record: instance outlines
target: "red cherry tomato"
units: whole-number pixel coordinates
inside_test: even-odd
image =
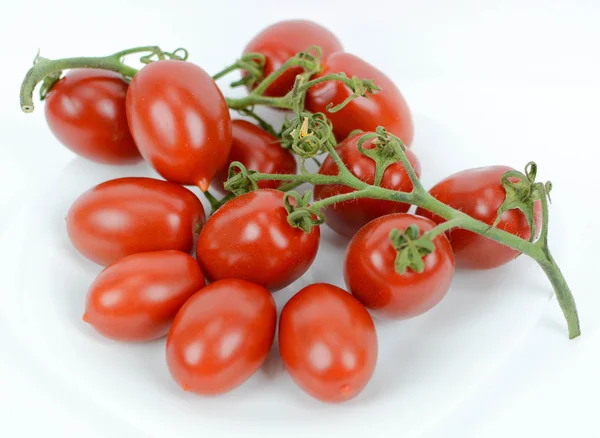
[[[373,321],[367,310],[354,298],[344,290],[332,285],[320,283],[307,286],[292,297],[284,307],[280,316],[279,335],[279,344],[281,356],[287,370],[293,379],[305,392],[322,401],[329,402],[340,402],[348,400],[358,395],[368,383],[375,369],[378,347],[376,332]]]
[[[381,316],[398,319],[412,317],[425,312],[435,306],[445,295],[449,289],[454,272],[454,258],[450,244],[444,235],[440,235],[433,239],[436,249],[424,257],[425,268],[422,273],[418,273],[409,268],[402,276],[395,271],[396,251],[392,245],[389,236],[391,229],[405,230],[412,224],[416,224],[422,233],[433,228],[436,224],[430,220],[422,217],[401,213],[381,217],[369,223],[358,232],[351,241],[346,254],[344,272],[346,285],[353,295],[368,308],[373,309]]]
[[[230,154],[225,167],[216,173],[217,188],[224,192],[223,183],[227,180],[229,164],[234,161],[238,161],[245,165],[247,169],[264,173],[295,174],[297,170],[297,164],[293,155],[290,151],[281,147],[278,139],[250,122],[243,120],[232,120],[232,141]],[[262,189],[276,188],[282,183],[278,181],[260,181],[257,186]]]
[[[85,313],[83,319],[90,324],[103,336],[120,341],[149,341],[165,336],[177,312],[190,297],[205,285],[203,273],[193,257],[180,251],[167,250],[161,251],[133,254],[110,265],[101,272],[91,286],[88,293]]]
[[[461,171],[436,184],[429,193],[440,201],[473,217],[490,225],[497,219],[497,211],[505,199],[506,193],[501,181],[502,175],[513,168],[505,166],[490,166]],[[518,251],[482,236],[463,229],[454,228],[448,231],[447,236],[452,246],[458,267],[470,269],[491,269],[507,263],[519,255]],[[531,236],[531,231],[525,216],[521,211],[516,209],[503,212],[498,228],[528,240]],[[534,221],[536,225],[536,230],[540,231],[541,223],[541,203],[537,201],[534,208]],[[417,214],[428,217],[438,223],[444,222],[445,220],[419,207]]]
[[[351,237],[365,224],[376,218],[387,214],[407,212],[410,206],[402,203],[368,198],[363,198],[355,200],[336,203],[326,208],[326,224],[341,235]],[[358,134],[347,139],[337,146],[337,152],[351,173],[369,184],[373,184],[375,176],[375,161],[361,153],[358,148],[358,142],[363,134]],[[410,192],[413,187],[402,163],[398,162],[391,165],[385,170],[381,184],[382,187],[405,192]],[[351,192],[355,189],[340,185],[324,185],[315,187],[314,194],[316,200],[324,199],[338,194]],[[320,169],[319,173],[325,175],[338,175],[338,168],[331,156],[327,156]],[[420,163],[413,151],[406,149],[407,158],[419,176],[421,171]],[[363,144],[364,149],[373,148],[372,141],[368,141]]]
[[[45,115],[50,129],[57,139],[73,152],[92,161],[108,164],[125,164],[140,160],[141,156],[129,131],[125,104],[128,85],[120,75],[114,72],[97,69],[76,69],[70,71],[54,85],[46,98]]]
[[[274,291],[285,287],[293,282],[306,272],[316,257],[320,236],[319,226],[314,226],[309,234],[288,224],[283,192],[272,190],[258,190],[240,196],[226,203],[211,216],[200,234],[197,244],[197,258],[209,281],[230,278],[238,278],[254,282]]]
[[[321,47],[325,59],[329,54],[343,50],[342,44],[332,32],[320,25],[308,20],[288,20],[276,23],[266,28],[254,37],[244,49],[243,53],[259,53],[265,56],[264,78],[278,69],[290,58],[300,52],[304,52],[310,47],[315,45]],[[304,71],[300,66],[289,69],[268,87],[264,95],[276,97],[283,96],[292,89],[297,75]]]
[[[74,202],[67,215],[67,231],[72,243],[82,255],[99,264],[107,265],[134,253],[171,249],[187,252],[192,251],[195,235],[200,229],[205,219],[204,209],[196,196],[187,189],[175,184],[149,178],[121,178],[105,182],[94,187],[83,194]]]
[[[166,353],[168,368],[174,380],[185,390],[205,395],[220,394],[236,388],[253,375],[260,367],[268,355],[275,335],[277,314],[274,300],[270,293],[263,287],[243,280],[229,279],[215,282],[202,289],[186,302],[177,315],[168,336]]]
[[[309,111],[325,113],[333,125],[333,131],[338,141],[344,140],[354,130],[359,129],[366,132],[375,131],[378,126],[384,126],[386,130],[399,137],[405,145],[410,146],[413,139],[413,125],[410,111],[402,95],[396,86],[385,74],[361,59],[353,55],[341,52],[333,54],[326,58],[324,68],[316,78],[333,73],[345,72],[348,77],[356,76],[361,79],[371,79],[382,89],[378,94],[356,98],[340,111],[333,113],[329,113],[326,108],[329,103],[336,105],[341,103],[352,94],[351,90],[340,81],[328,81],[311,87],[308,91],[306,101],[306,107]]]
[[[225,165],[229,153],[231,141],[231,124],[228,107],[218,87],[212,79],[203,69],[189,62],[174,60],[151,62],[133,77],[127,95],[127,115],[131,132],[141,153],[164,178],[175,183],[197,186],[206,191],[215,173]]]

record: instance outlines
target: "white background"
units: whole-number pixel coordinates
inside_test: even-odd
[[[475,394],[421,437],[471,436],[484,437],[559,436],[600,437],[597,411],[600,404],[600,345],[598,284],[593,275],[599,261],[595,248],[600,240],[592,228],[597,224],[596,162],[600,122],[600,2],[596,1],[343,1],[188,1],[110,0],[87,2],[81,0],[56,3],[33,1],[3,5],[0,33],[3,42],[0,90],[1,149],[0,162],[0,229],[8,223],[12,214],[74,157],[54,141],[45,124],[41,104],[32,116],[19,113],[18,86],[39,47],[46,58],[106,54],[131,46],[157,44],[165,48],[188,47],[192,60],[214,73],[239,54],[248,39],[267,24],[286,18],[308,17],[327,26],[339,36],[348,50],[377,65],[398,83],[412,108],[430,108],[452,114],[457,130],[447,135],[481,143],[481,149],[464,167],[485,164],[507,164],[519,166],[532,157],[539,161],[541,177],[555,182],[553,213],[560,216],[568,227],[550,231],[568,241],[568,253],[556,254],[574,291],[582,313],[584,337],[568,342],[557,303],[552,301],[532,331],[520,341],[513,356]],[[54,395],[31,384],[27,368],[12,362],[10,350],[0,351],[0,436],[17,437],[96,436],[96,431],[56,401]],[[415,146],[425,168],[435,169],[435,160],[446,160],[451,153],[441,142],[425,145],[430,138],[416,126]],[[443,176],[430,172],[428,184]],[[484,117],[490,107],[493,117]],[[439,89],[439,102],[434,100]]]

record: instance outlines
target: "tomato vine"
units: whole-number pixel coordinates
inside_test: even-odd
[[[340,104],[326,107],[329,113],[337,112],[355,98],[371,96],[381,90],[370,78],[347,77],[344,73],[327,74],[316,79],[310,79],[322,70],[319,47],[311,47],[290,58],[282,67],[265,77],[263,71],[265,60],[260,54],[247,54],[212,77],[216,80],[241,69],[244,73],[242,79],[233,82],[232,86],[246,85],[252,90],[243,98],[225,98],[229,108],[254,118],[262,127],[280,138],[282,147],[290,148],[300,158],[300,174],[267,174],[246,169],[242,163],[232,162],[225,188],[232,193],[220,201],[208,194],[213,211],[233,197],[256,189],[259,181],[272,180],[286,182],[279,190],[286,191],[285,202],[289,215],[288,222],[306,232],[325,220],[323,209],[334,203],[362,198],[371,198],[404,203],[421,207],[445,219],[445,222],[419,236],[419,230],[399,230],[390,236],[398,253],[397,270],[400,274],[410,267],[417,270],[421,264],[419,258],[434,250],[433,237],[455,227],[470,231],[512,248],[534,259],[546,274],[553,287],[568,326],[569,338],[575,338],[581,334],[579,318],[572,293],[559,267],[553,257],[548,244],[549,198],[551,183],[535,182],[537,170],[535,163],[528,163],[525,173],[509,172],[501,180],[508,196],[498,211],[498,217],[504,210],[517,208],[523,211],[530,224],[532,238],[526,240],[476,219],[439,201],[426,191],[407,157],[405,145],[399,138],[381,126],[373,133],[365,133],[360,142],[361,152],[376,162],[376,176],[374,184],[369,184],[352,174],[336,151],[336,141],[327,114],[310,112],[305,109],[306,92],[312,87],[327,81],[340,81],[353,92]],[[165,59],[187,59],[187,51],[164,52],[158,46],[146,46],[121,51],[104,57],[84,57],[49,60],[38,56],[25,77],[20,90],[20,101],[23,112],[32,112],[34,108],[32,95],[35,88],[40,82],[42,99],[63,71],[75,68],[97,68],[115,71],[130,80],[138,70],[122,62],[125,56],[146,53],[140,60],[144,63]],[[394,191],[383,187],[379,184],[385,168],[395,162],[401,162],[414,188],[409,192]],[[336,184],[353,188],[352,192],[335,195],[309,204],[312,192],[302,195],[292,190],[304,182],[314,185]],[[284,96],[274,97],[262,95],[288,69],[302,67],[303,72],[297,75],[293,89]],[[325,175],[310,173],[304,165],[305,160],[312,159],[323,153],[329,154],[339,169],[338,175]],[[292,111],[279,132],[255,113],[255,106],[267,106]],[[533,205],[537,200],[542,204],[542,224],[539,236],[536,240],[532,217]],[[362,143],[374,138],[375,148],[366,150],[362,148]]]

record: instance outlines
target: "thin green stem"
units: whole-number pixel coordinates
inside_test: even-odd
[[[292,181],[281,185],[277,188],[277,190],[285,192],[286,191],[292,190],[305,183],[302,181]]]
[[[242,108],[237,110],[240,114],[251,117],[258,123],[261,128],[269,133],[275,137],[279,137],[277,132],[272,125],[262,118],[255,113],[252,109],[248,108]]]
[[[221,204],[219,200],[207,190],[208,191],[203,192],[203,194],[210,204],[213,214],[221,205]]]
[[[123,50],[111,55],[120,58],[131,54],[147,52],[158,53],[156,54],[161,53],[161,51],[160,47],[156,46],[140,46],[142,47],[137,47]]]
[[[233,64],[227,67],[213,75],[212,78],[215,81],[225,76],[231,72],[237,70],[239,67],[237,60],[236,63]]]
[[[292,109],[292,105],[291,100],[286,98],[286,96],[282,97],[272,97],[251,94],[240,98],[226,98],[226,102],[231,109],[237,110],[257,105],[261,105],[286,109]]]
[[[547,242],[548,234],[549,210],[549,204],[547,194],[545,188],[542,184],[538,183],[541,188],[542,192],[541,200],[542,212],[542,221],[539,239],[535,243],[538,247],[543,248],[548,248],[548,240]],[[532,236],[533,239],[536,236]]]
[[[299,90],[300,92],[308,90],[311,87],[320,83],[331,81],[337,81],[342,82],[349,87],[353,87],[353,81],[344,74],[336,73],[325,75],[307,82],[302,85]]]
[[[423,233],[433,240],[437,236],[453,228],[459,227],[464,223],[464,218],[460,217],[456,217],[452,219],[441,223],[425,233]]]
[[[557,300],[568,325],[569,338],[572,339],[581,335],[580,323],[576,306],[572,293],[560,269],[556,263],[549,250],[542,251],[543,256],[536,260],[540,266],[545,272],[551,283],[555,292]]]
[[[314,66],[308,65],[310,64],[307,60],[296,57],[292,57],[285,62],[282,67],[272,73],[268,76],[253,90],[251,94],[256,95],[262,95],[272,83],[276,81],[280,77],[289,69],[295,67],[302,67],[306,71],[314,70]]]
[[[133,68],[122,63],[121,58],[126,54],[142,52],[148,49],[154,50],[156,46],[147,46],[123,51],[104,57],[78,57],[53,60],[42,58],[38,58],[33,67],[27,72],[21,85],[20,94],[20,103],[22,111],[26,113],[33,112],[34,108],[33,99],[33,92],[36,86],[47,77],[62,72],[60,71],[78,68],[96,68],[114,71],[119,73],[126,77],[131,78],[137,73],[137,69]]]

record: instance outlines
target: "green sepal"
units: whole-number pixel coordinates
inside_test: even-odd
[[[228,178],[224,185],[225,190],[230,192],[237,196],[259,189],[257,183],[253,176],[257,171],[249,170],[240,162],[235,161],[230,164],[228,171]]]
[[[308,191],[301,195],[301,194],[295,191],[289,191],[284,194],[284,205],[288,214],[288,223],[293,227],[301,229],[306,233],[310,232],[314,226],[322,225],[325,221],[325,216],[323,212],[310,206],[309,203],[312,197],[312,192]],[[293,204],[291,201],[293,198]]]
[[[401,275],[405,274],[408,268],[418,273],[422,273],[425,267],[424,260],[425,256],[432,253],[435,249],[435,245],[430,238],[425,235],[420,236],[420,230],[417,225],[412,224],[404,231],[397,229],[392,229],[389,235],[392,245],[397,252],[395,260],[395,269],[397,273]]]
[[[530,162],[526,165],[524,173],[514,170],[509,171],[503,174],[501,181],[506,193],[505,199],[497,211],[497,216],[492,226],[495,227],[500,222],[502,214],[508,210],[517,209],[521,211],[525,216],[529,226],[531,233],[529,241],[533,241],[537,233],[534,214],[535,202],[539,200],[548,193],[552,186],[549,181],[545,185],[535,182],[537,171],[537,166],[535,162]],[[510,178],[517,179],[517,181],[511,181]]]

